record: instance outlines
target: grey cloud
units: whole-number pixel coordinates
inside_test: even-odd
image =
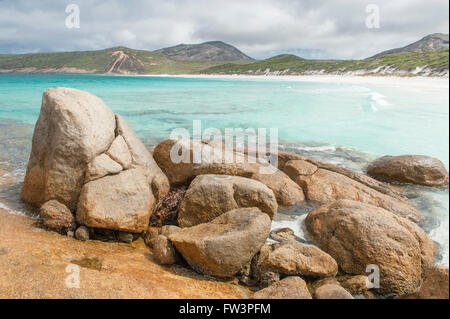
[[[448,0],[334,0],[248,0],[244,1],[192,0],[138,0],[132,1],[70,0],[79,5],[81,14],[81,29],[69,29],[65,28],[65,7],[69,2],[54,0],[31,1],[21,0],[2,0],[0,4],[0,53],[13,53],[82,50],[90,50],[122,45],[138,49],[154,49],[180,43],[196,43],[211,40],[220,40],[233,44],[251,56],[261,58],[285,52],[291,52],[307,58],[363,58],[384,50],[408,44],[429,33],[440,32],[448,33]],[[366,14],[365,9],[368,3],[378,4],[381,10],[381,29],[367,29],[365,25]]]

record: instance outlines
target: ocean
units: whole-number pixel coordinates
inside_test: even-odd
[[[1,178],[12,176],[19,181],[0,188],[0,207],[15,213],[30,214],[29,209],[20,202],[20,189],[30,150],[33,128],[39,115],[43,90],[48,88],[62,86],[86,90],[98,96],[115,112],[123,116],[147,146],[151,147],[169,136],[174,128],[192,129],[193,120],[201,120],[202,128],[277,128],[281,149],[341,165],[362,172],[370,161],[381,155],[422,154],[437,157],[449,168],[449,109],[448,88],[445,95],[406,86],[397,86],[377,84],[339,82],[329,83],[248,79],[224,79],[168,77],[79,75],[0,75],[0,167],[10,172]],[[436,263],[448,265],[449,260],[449,190],[408,186],[405,189],[413,204],[419,208],[427,218],[424,228],[440,248]],[[304,236],[302,221],[306,215],[294,210],[279,216],[274,222],[274,227],[288,226],[294,228],[298,236]]]

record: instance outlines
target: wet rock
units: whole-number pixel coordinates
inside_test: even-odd
[[[280,274],[276,272],[270,271],[265,271],[263,272],[259,272],[257,276],[259,284],[260,288],[264,288],[268,287],[277,282],[280,281]]]
[[[332,284],[326,284],[322,286],[321,286],[315,290],[314,295],[315,299],[354,299],[352,295],[342,287],[338,285]]]
[[[8,186],[17,182],[17,179],[12,176],[11,176],[10,172],[5,170],[0,167],[0,187],[7,186]]]
[[[270,230],[271,221],[268,215],[263,213],[258,208],[242,208],[229,211],[216,218],[210,222],[184,229],[169,235],[169,239],[184,258],[194,269],[201,273],[226,278],[234,275],[247,264],[260,249],[268,237]]]
[[[233,209],[244,207],[256,207],[268,215],[272,219],[276,212],[278,207],[276,199],[272,191],[265,185],[257,181],[250,179],[236,176],[218,175],[213,175],[210,174],[197,176],[190,185],[181,204],[178,215],[178,224],[182,227],[189,227],[208,222],[224,213]]]
[[[449,186],[449,175],[443,163],[437,159],[432,157],[420,155],[402,155],[400,156],[384,156],[379,158],[370,164],[367,169],[367,174],[378,179],[402,183],[409,183],[426,186]]]
[[[249,291],[241,286],[222,281],[208,280],[201,276],[193,274],[192,270],[179,267],[175,269],[160,266],[156,261],[152,261],[151,253],[147,247],[138,243],[131,245],[114,244],[98,241],[83,242],[60,237],[51,232],[36,227],[36,219],[8,213],[0,210],[0,299],[24,298],[28,299],[57,298],[72,299],[89,298],[112,299],[187,299],[191,298],[202,299],[244,299],[249,297]],[[80,268],[80,289],[67,289],[65,284],[69,275],[74,274],[74,268],[67,268],[72,260],[79,260],[85,257],[92,258],[96,257],[103,262],[100,272],[93,268]],[[10,253],[3,255],[3,251]]]
[[[270,236],[270,238],[274,240],[279,242],[283,241],[292,240],[296,239],[296,237],[293,230],[289,228],[281,228],[279,229],[278,229],[271,231]]]
[[[415,208],[398,199],[382,193],[360,182],[338,173],[326,169],[318,168],[315,170],[311,169],[312,164],[303,160],[293,160],[286,163],[285,168],[291,178],[304,189],[307,199],[314,202],[325,204],[341,199],[345,199],[354,200],[373,205],[383,208],[402,217],[406,217],[415,222],[422,222],[422,214]]]
[[[308,290],[307,286],[304,280],[299,277],[293,276],[291,277],[287,277],[275,283],[268,287],[257,292],[253,295],[253,299],[312,299],[311,295]]]
[[[425,277],[419,291],[419,298],[424,299],[449,299],[449,268],[442,266],[433,266],[427,269]]]
[[[169,265],[176,263],[179,258],[177,253],[174,247],[167,237],[163,235],[159,235],[152,240],[153,254],[155,258],[160,264]]]
[[[5,248],[1,248],[0,246],[0,256],[4,256],[8,254],[8,250]]]
[[[378,266],[380,270],[380,290],[386,293],[409,294],[418,288],[424,269],[433,263],[436,248],[433,241],[414,223],[389,212],[381,208],[355,201],[347,200],[340,200],[321,207],[308,214],[305,220],[306,226],[313,240],[326,252],[334,258],[345,273],[355,275],[366,274],[366,267],[373,264]]]
[[[269,271],[275,272],[284,275],[298,275],[304,277],[320,278],[321,277],[332,277],[336,275],[338,270],[338,266],[336,262],[332,257],[315,246],[301,243],[294,240],[290,240],[276,244],[262,246],[257,264],[258,273],[263,273]]]
[[[236,275],[237,279],[238,277],[239,282],[247,286],[254,286],[256,285],[256,281],[252,278],[251,266],[251,262],[250,262],[243,266],[243,267]]]
[[[100,271],[102,268],[103,261],[102,259],[95,256],[87,256],[89,257],[84,257],[80,259],[77,259],[71,260],[71,263],[78,265],[85,268],[92,269]]]
[[[133,233],[119,231],[118,233],[118,237],[119,241],[126,243],[132,243],[134,239],[134,237]]]
[[[362,294],[368,291],[368,277],[364,275],[358,275],[354,276],[341,276],[337,277],[337,279],[341,285],[343,287],[348,291],[353,294]]]
[[[67,206],[55,200],[50,200],[42,205],[40,209],[40,215],[45,226],[53,230],[60,231],[64,231],[73,230],[76,226],[74,217],[71,211],[67,207]]]
[[[278,152],[278,166],[280,170],[288,172],[293,179],[298,175],[310,175],[317,171],[314,167],[330,171],[344,176],[364,185],[381,193],[397,199],[403,201],[408,199],[399,191],[391,185],[381,182],[362,173],[356,172],[340,166],[329,163],[319,161],[301,156],[296,154],[283,152]],[[291,161],[293,170],[289,171],[290,169],[285,165]],[[295,163],[296,160],[300,162]]]
[[[244,154],[206,143],[187,140],[176,140],[171,139],[160,142],[154,150],[153,155],[155,160],[169,179],[171,184],[184,184],[188,182],[198,175],[211,174],[237,176],[246,177],[260,181],[273,191],[279,205],[287,206],[295,204],[304,200],[304,195],[302,189],[290,179],[287,175],[273,167],[269,167],[263,163],[256,162],[256,159],[249,157]],[[185,156],[187,162],[174,163],[171,159],[171,153]],[[200,161],[194,163],[194,153],[200,157]]]
[[[164,225],[166,226],[162,226],[161,229],[160,234],[163,235],[167,237],[174,233],[175,233],[181,230],[181,228],[177,226],[171,225]]]
[[[74,211],[83,184],[87,165],[97,156],[107,150],[115,137],[114,131],[116,126],[114,115],[108,107],[97,97],[87,92],[66,88],[54,88],[44,91],[41,112],[34,131],[31,153],[21,194],[24,201],[38,207],[50,199],[55,199]]]
[[[88,241],[90,237],[89,230],[88,228],[84,226],[79,226],[75,232],[75,238],[81,241]]]
[[[144,234],[143,238],[146,245],[150,247],[152,247],[152,240],[157,237],[160,233],[161,232],[161,228],[152,226],[149,226]]]
[[[141,169],[136,168],[124,171],[116,175],[108,176],[85,184],[81,192],[78,205],[77,218],[78,223],[85,225],[89,227],[111,229],[137,233],[145,231],[148,225],[151,211],[155,204],[155,199]]]

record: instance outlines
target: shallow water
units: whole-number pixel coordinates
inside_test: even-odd
[[[0,75],[0,167],[6,168],[19,182],[6,186],[0,186],[0,206],[19,213],[28,213],[28,208],[21,204],[19,198],[20,187],[30,150],[33,127],[39,115],[42,93],[46,88],[64,86],[86,90],[100,97],[114,112],[122,115],[148,146],[155,145],[158,141],[168,137],[172,129],[181,127],[192,129],[192,120],[201,120],[203,129],[208,127],[225,128],[277,128],[282,149],[347,167],[362,172],[369,162],[380,155],[423,154],[439,158],[449,167],[449,108],[448,91],[442,94],[406,87],[392,87],[379,85],[340,83],[325,83],[223,79],[202,79],[146,77],[75,75]],[[448,252],[449,232],[448,228],[449,200],[448,190],[430,189],[419,187],[406,187],[413,203],[428,217],[424,228],[441,247],[437,262],[448,265]],[[296,207],[296,213],[279,214],[274,223],[274,228],[291,225],[299,237],[305,236],[302,227],[302,220],[307,210]]]

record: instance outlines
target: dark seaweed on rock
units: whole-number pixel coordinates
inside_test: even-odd
[[[183,185],[174,187],[170,190],[168,194],[161,199],[156,206],[153,213],[150,218],[150,226],[175,225],[177,225],[178,210],[187,190],[188,185]]]

